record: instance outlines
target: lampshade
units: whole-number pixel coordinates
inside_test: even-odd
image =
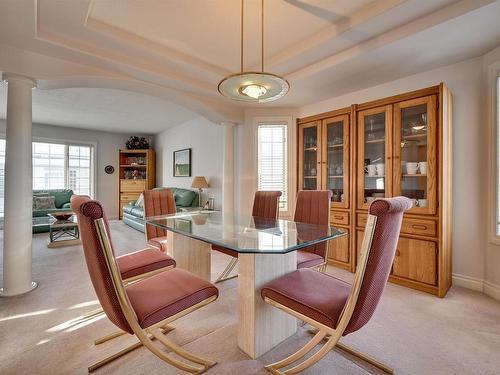
[[[209,187],[208,183],[204,176],[195,176],[191,185],[192,188],[199,188],[197,189],[207,188]]]

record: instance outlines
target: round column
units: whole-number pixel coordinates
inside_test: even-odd
[[[224,129],[224,138],[223,161],[223,172],[222,191],[223,195],[222,210],[225,212],[234,212],[234,127],[234,123],[224,122],[220,125],[222,125]]]
[[[34,80],[30,78],[12,74],[4,74],[3,78],[8,84],[6,134],[4,221],[3,266],[3,286],[0,290],[0,296],[12,296],[22,294],[33,290],[37,285],[32,279],[32,89],[36,84]]]

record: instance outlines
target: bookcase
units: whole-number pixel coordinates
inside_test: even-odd
[[[119,180],[119,218],[122,219],[123,213],[123,206],[132,201],[136,201],[141,193],[145,190],[151,189],[155,187],[155,153],[153,149],[135,150],[126,150],[119,150],[119,172],[118,176]]]

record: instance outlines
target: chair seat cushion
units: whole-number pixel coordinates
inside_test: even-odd
[[[238,258],[238,252],[234,251],[235,250],[230,249],[220,246],[216,245],[212,245],[212,249],[225,254],[232,257],[237,258]]]
[[[148,244],[155,247],[156,248],[163,251],[166,251],[167,247],[167,237],[165,236],[161,236],[163,237],[155,237],[148,240]]]
[[[176,264],[175,260],[163,252],[152,248],[147,248],[136,252],[116,257],[117,264],[121,274],[122,279],[126,279],[166,267],[173,266]]]
[[[213,284],[182,269],[176,268],[142,280],[126,287],[126,291],[132,307],[136,313],[139,323],[142,328],[146,328],[178,313],[211,297],[218,297],[218,290]]]
[[[298,251],[297,252],[297,269],[306,268],[310,268],[321,264],[324,263],[324,258],[319,255],[316,254],[311,252],[300,250]]]
[[[351,289],[351,285],[343,281],[328,275],[307,268],[298,270],[272,281],[264,286],[261,291],[262,298],[269,298],[276,302],[304,315],[316,321],[332,328],[337,326],[338,320],[350,293]]]

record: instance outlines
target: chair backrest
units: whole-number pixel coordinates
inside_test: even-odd
[[[116,291],[113,282],[111,274],[106,263],[106,258],[99,239],[95,223],[96,219],[104,218],[107,231],[110,234],[108,221],[103,208],[100,202],[93,200],[86,196],[80,196],[74,195],[71,199],[71,209],[76,214],[87,267],[94,288],[101,305],[108,318],[117,326],[126,332],[133,333],[122,311]]]
[[[377,199],[370,205],[369,214],[376,217],[376,221],[374,229],[369,233],[367,223],[367,230],[365,230],[365,236],[369,236],[373,233],[371,238],[365,237],[366,243],[371,243],[370,249],[363,275],[355,275],[362,277],[361,285],[355,307],[344,334],[355,332],[365,325],[371,318],[377,306],[388,279],[394,258],[400,232],[404,211],[412,208],[412,203],[410,199],[403,197],[396,197],[385,199]],[[363,272],[363,267],[358,266],[358,272]]]
[[[174,197],[172,191],[169,189],[162,189],[160,190],[146,190],[143,192],[144,198],[144,216],[147,217],[171,214],[176,214],[176,206]],[[166,236],[167,234],[166,230],[157,227],[150,224],[146,224],[146,238],[148,239]]]
[[[279,199],[282,194],[282,191],[258,191],[255,193],[252,214],[252,216],[271,219],[275,219],[278,217],[278,213]]]
[[[329,225],[330,223],[330,202],[332,194],[330,190],[326,190],[322,191],[318,190],[300,190],[297,195],[296,206],[295,210],[294,221],[312,224]],[[301,249],[301,250],[311,252],[321,256],[326,259],[328,245],[327,242],[324,242]]]

